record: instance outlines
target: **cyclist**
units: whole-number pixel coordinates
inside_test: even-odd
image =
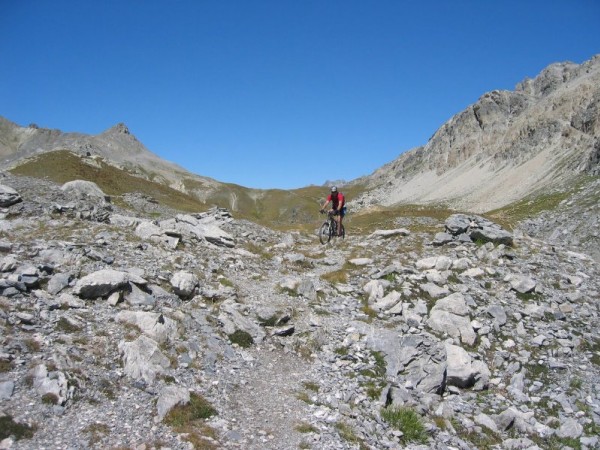
[[[337,230],[338,236],[342,236],[342,221],[345,214],[345,198],[343,194],[339,192],[336,186],[332,186],[330,194],[321,208],[321,212],[325,210],[329,203],[332,203],[332,208],[330,211],[334,214],[337,225]]]

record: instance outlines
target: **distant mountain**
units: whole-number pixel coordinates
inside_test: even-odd
[[[359,207],[408,203],[420,204],[429,203],[478,212],[484,212],[507,205],[529,195],[564,187],[581,174],[600,175],[600,54],[583,64],[563,63],[552,64],[533,79],[526,79],[517,85],[515,91],[493,91],[485,94],[475,103],[453,117],[434,134],[426,145],[411,150],[367,176],[354,181],[366,185],[367,191],[354,203]]]
[[[600,54],[583,64],[565,63],[552,64],[533,79],[526,79],[517,85],[515,91],[494,91],[485,94],[475,103],[453,117],[434,134],[426,145],[411,150],[367,176],[349,182],[329,180],[325,183],[342,185],[352,211],[371,211],[373,206],[428,205],[475,212],[486,212],[512,204],[537,195],[567,189],[584,175],[600,175]],[[313,186],[292,190],[259,190],[222,182],[193,173],[150,152],[122,123],[98,135],[70,133],[30,126],[22,127],[0,116],[0,159],[3,167],[21,174],[48,178],[58,182],[81,178],[97,182],[110,196],[139,191],[169,205],[185,204],[187,209],[207,208],[214,205],[228,208],[239,216],[270,225],[315,225],[319,207],[328,191],[325,186]]]
[[[18,174],[46,178],[61,183],[75,179],[84,179],[95,182],[109,195],[116,196],[131,192],[139,192],[153,197],[161,204],[189,209],[207,209],[214,205],[227,208],[241,217],[273,225],[301,224],[314,222],[318,214],[319,205],[327,193],[327,188],[314,186],[288,191],[274,189],[266,190],[252,189],[219,181],[192,173],[173,163],[164,160],[147,149],[129,130],[125,124],[118,124],[98,135],[88,135],[80,133],[65,133],[58,130],[44,129],[34,125],[22,127],[0,116],[0,159],[2,169],[9,169]]]

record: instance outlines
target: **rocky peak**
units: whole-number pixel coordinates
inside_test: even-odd
[[[123,123],[118,123],[104,132],[107,134],[115,134],[119,135],[120,134],[129,135],[131,134],[127,126]]]

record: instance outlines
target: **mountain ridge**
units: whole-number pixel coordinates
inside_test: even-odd
[[[580,65],[569,63],[556,63],[549,66],[533,79],[527,78],[518,84],[515,91],[492,91],[485,94],[476,102],[454,116],[437,130],[425,145],[408,151],[371,174],[358,180],[367,185],[367,191],[357,202],[361,207],[379,203],[388,206],[399,203],[441,203],[454,208],[470,207],[475,211],[482,212],[504,206],[536,190],[559,186],[581,173],[598,174],[598,162],[600,151],[600,56],[596,56]]]
[[[407,204],[436,205],[458,210],[482,213],[503,207],[531,195],[552,190],[566,190],[580,174],[598,175],[600,156],[600,54],[581,64],[568,62],[551,64],[534,78],[526,78],[517,85],[514,91],[492,91],[484,94],[474,103],[452,117],[438,129],[426,144],[406,152],[369,175],[343,183],[352,211],[371,210],[373,206],[394,207]],[[137,176],[192,196],[205,204],[228,208],[251,218],[283,223],[313,221],[323,196],[322,187],[312,186],[293,190],[253,189],[220,181],[193,173],[152,153],[131,133],[125,124],[119,123],[99,134],[63,133],[58,130],[43,129],[33,125],[21,127],[0,116],[0,156],[11,169],[41,154],[61,150],[68,150],[83,157],[103,157],[104,161]]]

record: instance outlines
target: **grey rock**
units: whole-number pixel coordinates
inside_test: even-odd
[[[372,238],[379,237],[388,238],[386,237],[401,236],[408,236],[410,233],[410,231],[406,229],[400,228],[402,229],[377,230],[375,231],[368,237]]]
[[[165,315],[161,313],[138,311],[120,311],[115,317],[115,321],[129,324],[137,326],[145,335],[151,338],[159,344],[169,341],[173,342],[178,337],[178,329],[177,322]]]
[[[46,288],[47,292],[52,295],[56,295],[68,286],[72,278],[72,275],[67,273],[57,273],[51,277]]]
[[[61,190],[78,199],[83,199],[95,201],[105,202],[110,200],[110,197],[106,196],[96,183],[84,180],[73,180],[62,185]]]
[[[8,207],[13,205],[22,201],[22,199],[19,193],[11,187],[0,184],[0,207]]]
[[[505,311],[503,307],[500,305],[490,305],[487,309],[487,313],[494,318],[495,322],[500,326],[501,326],[505,325],[507,320],[507,316]]]
[[[179,386],[165,386],[160,393],[157,402],[157,414],[159,419],[162,420],[172,408],[178,405],[187,405],[190,401],[190,393],[187,388]]]
[[[121,341],[118,346],[119,350],[122,355],[124,366],[124,373],[131,378],[135,380],[139,380],[149,385],[154,383],[156,376],[164,373],[166,369],[170,366],[170,361],[160,350],[156,342],[151,338],[141,335],[136,340],[129,342],[125,341]]]
[[[447,385],[463,388],[469,388],[473,387],[477,390],[482,390],[487,388],[489,384],[490,371],[486,364],[480,361],[473,360],[465,350],[458,346],[446,343],[445,348],[447,355]],[[498,430],[494,427],[485,425],[496,432]]]
[[[107,296],[114,291],[121,289],[126,286],[129,280],[129,275],[125,272],[108,269],[102,269],[86,276],[78,280],[73,290],[74,294],[87,299]]]
[[[174,274],[170,281],[172,287],[175,293],[179,296],[184,299],[188,299],[192,297],[195,293],[199,285],[199,281],[196,275],[190,272],[184,271],[179,271]]]
[[[557,436],[561,438],[566,438],[577,439],[582,435],[583,431],[583,427],[576,419],[572,418],[568,418],[563,420],[559,429],[557,432]]]
[[[537,284],[536,281],[529,277],[522,275],[512,274],[505,277],[505,281],[509,282],[512,289],[518,292],[523,294],[531,292],[534,290]]]
[[[300,281],[297,287],[297,293],[305,298],[312,300],[316,300],[317,296],[317,291],[313,282],[309,279],[305,278]]]
[[[14,390],[15,383],[13,381],[9,380],[7,381],[0,381],[0,400],[7,400],[11,398],[13,394]]]

